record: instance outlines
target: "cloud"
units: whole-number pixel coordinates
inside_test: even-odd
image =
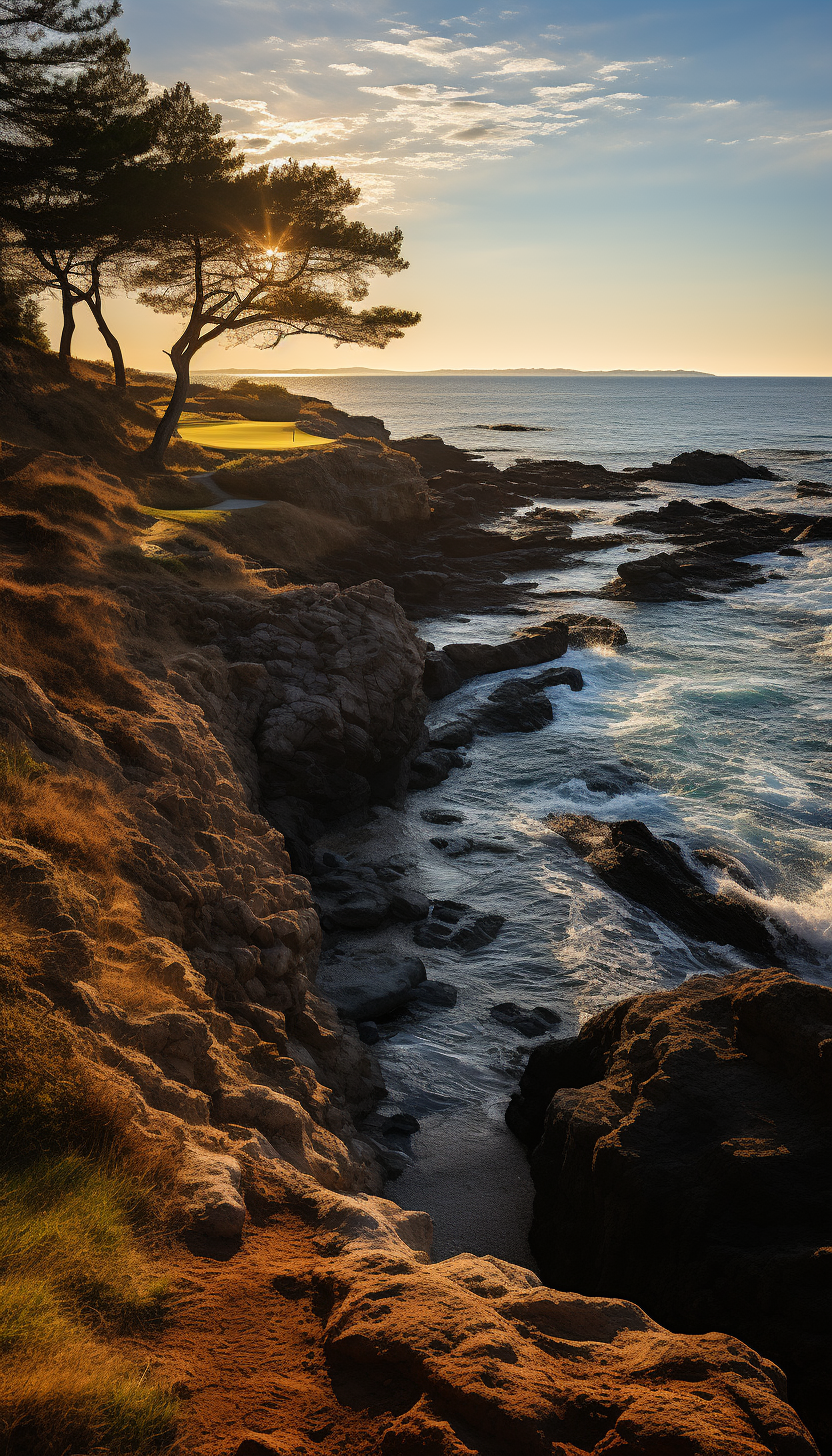
[[[548,99],[565,98],[581,93],[596,90],[595,82],[577,82],[558,86],[546,86],[533,88],[532,94],[542,100]]]
[[[694,102],[688,104],[691,110],[712,110],[738,106],[740,104],[738,100],[730,99],[729,100],[721,101],[710,100],[702,102]]]
[[[618,74],[641,66],[666,64],[660,56],[641,60],[623,61],[607,64],[598,69],[596,74],[611,80],[616,79]]]
[[[530,74],[551,71],[560,71],[566,69],[565,66],[550,59],[540,58],[515,58],[504,61],[499,70],[483,73],[489,75],[513,75]]]
[[[419,64],[453,70],[465,62],[474,63],[482,59],[505,57],[505,47],[498,45],[454,49],[451,38],[425,35],[411,38],[404,42],[369,41],[363,40],[354,42],[354,48],[359,51],[373,51],[381,54],[401,56]]]
[[[354,63],[330,63],[329,68],[343,73],[350,76],[356,76],[372,74],[372,68],[358,65]]]

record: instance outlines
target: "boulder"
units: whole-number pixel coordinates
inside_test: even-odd
[[[717,488],[738,480],[752,479],[772,481],[780,478],[765,467],[753,467],[738,457],[726,454],[698,450],[679,454],[669,462],[654,462],[651,467],[627,469],[625,473],[633,481],[657,481],[687,483]]]
[[[426,696],[434,700],[444,697],[458,688],[463,681],[479,676],[546,662],[562,656],[568,648],[568,628],[557,618],[519,632],[510,642],[499,644],[470,643],[450,644],[440,651],[428,653],[423,685]]]
[[[588,815],[551,815],[544,821],[578,853],[612,889],[645,906],[698,941],[710,941],[774,958],[774,946],[761,914],[746,902],[709,891],[700,877],[689,867],[679,846],[672,841],[655,837],[641,821],[632,820],[603,823]]]
[[[511,1002],[503,1002],[491,1007],[489,1015],[502,1024],[520,1032],[525,1037],[534,1038],[551,1032],[553,1027],[562,1020],[559,1014],[545,1007],[536,1007],[526,1010]]]
[[[832,1083],[832,991],[777,969],[692,978],[674,990],[632,997],[591,1018],[577,1037],[548,1043],[534,1050],[506,1120],[532,1151],[532,1174],[537,1189],[531,1243],[546,1282],[584,1294],[629,1298],[667,1326],[687,1333],[725,1329],[786,1371],[789,1398],[825,1452],[832,1450],[829,1392],[832,1387],[832,1258],[829,1251],[829,1216],[832,1205],[832,1127],[828,1118]]]
[[[552,705],[543,689],[524,679],[519,679],[502,684],[489,697],[476,714],[475,722],[478,733],[488,735],[537,731],[553,720],[554,712]]]
[[[426,980],[427,973],[423,962],[419,957],[370,954],[364,956],[354,955],[325,958],[318,971],[317,986],[321,993],[334,1004],[342,1016],[359,1023],[375,1022],[391,1015],[408,1004],[414,989]]]
[[[454,750],[442,748],[432,748],[420,754],[411,762],[408,788],[410,792],[432,788],[445,780],[453,767],[464,767],[465,760]]]

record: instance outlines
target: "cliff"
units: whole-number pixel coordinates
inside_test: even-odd
[[[692,1333],[727,1327],[787,1371],[790,1397],[826,1451],[832,1448],[828,1413],[830,1261],[827,1247],[832,1188],[832,1138],[828,1121],[832,992],[777,969],[692,978],[675,990],[630,998],[591,1018],[577,1038],[551,1042],[533,1052],[507,1120],[531,1149],[536,1195],[531,1242],[546,1280],[591,1295],[601,1293],[632,1299],[664,1323]]]
[[[265,1452],[538,1453],[804,1454],[816,1448],[786,1401],[781,1372],[730,1334],[672,1335],[630,1302],[547,1291],[529,1270],[467,1256],[430,1265],[430,1221],[382,1199],[382,1173],[359,1122],[384,1093],[373,1056],[315,988],[320,928],[307,879],[294,873],[281,828],[304,837],[326,818],[398,797],[424,741],[423,644],[382,582],[270,585],[280,573],[220,542],[192,518],[194,485],[174,475],[155,481],[137,475],[127,447],[147,418],[94,377],[54,381],[59,408],[100,396],[107,463],[55,450],[49,370],[24,358],[21,371],[41,380],[37,407],[24,400],[0,457],[0,929],[0,1129],[6,1151],[2,1231],[14,1280],[1,1310],[0,1407],[8,1452],[146,1452],[171,1444],[202,1456],[262,1456]],[[153,493],[166,489],[178,537],[152,545]]]

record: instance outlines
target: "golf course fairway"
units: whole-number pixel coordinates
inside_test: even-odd
[[[237,420],[193,423],[189,421],[180,423],[178,431],[180,437],[188,442],[224,450],[251,451],[255,450],[274,451],[297,449],[319,448],[333,444],[332,438],[313,436],[298,428],[291,422],[279,422]]]

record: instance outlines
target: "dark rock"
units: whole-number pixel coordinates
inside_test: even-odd
[[[431,601],[452,578],[448,573],[426,570],[419,570],[403,573],[396,578],[396,594],[420,601]]]
[[[369,954],[364,956],[355,955],[324,958],[318,971],[317,986],[322,995],[332,1002],[342,1016],[360,1023],[376,1021],[391,1015],[408,1004],[413,989],[426,980],[426,969],[420,957]]]
[[[380,1039],[380,1033],[377,1024],[372,1021],[364,1021],[357,1024],[357,1030],[360,1040],[367,1045],[375,1045]]]
[[[324,851],[320,856],[322,864],[325,868],[338,869],[345,869],[349,862],[342,856],[330,851]]]
[[[418,892],[402,888],[394,892],[390,900],[390,913],[398,919],[406,922],[420,920],[426,918],[429,912],[430,904],[426,897]]]
[[[563,685],[567,686],[573,691],[581,691],[584,686],[584,679],[582,673],[577,668],[567,668],[563,669],[549,669],[543,673],[537,675],[533,678],[524,680],[534,688],[542,688]]]
[[[412,1003],[449,1008],[455,1006],[458,998],[458,988],[452,984],[439,981],[427,981],[413,991]]]
[[[777,554],[781,556],[792,557],[802,557],[806,554],[797,547],[783,547],[779,549]]]
[[[703,545],[692,550],[666,553],[621,563],[617,569],[618,577],[602,589],[602,595],[628,600],[651,601],[701,600],[703,591],[710,593],[727,593],[758,584],[766,579],[758,567],[744,561],[733,561],[710,546]]]
[[[469,719],[465,718],[460,718],[435,727],[430,730],[430,746],[451,749],[469,745],[473,739],[474,729]]]
[[[543,689],[523,679],[501,684],[488,698],[485,704],[477,712],[475,721],[478,732],[488,735],[510,732],[531,732],[539,730],[554,719],[554,710]]]
[[[703,848],[694,851],[695,858],[705,866],[723,869],[734,880],[749,891],[755,891],[757,887],[753,878],[743,863],[728,852],[717,848]]]
[[[679,847],[670,840],[656,838],[642,822],[634,820],[603,823],[588,815],[550,815],[544,821],[580,855],[611,888],[650,909],[698,941],[713,941],[720,945],[729,944],[763,956],[775,956],[772,941],[760,915],[748,905],[711,892],[688,865]]]
[[[652,467],[629,469],[625,473],[632,481],[656,481],[687,483],[711,487],[719,487],[738,480],[753,479],[773,481],[780,478],[765,467],[754,467],[737,457],[726,454],[698,450],[677,455],[669,462],[654,462]]]
[[[327,918],[337,927],[347,929],[364,929],[373,928],[381,924],[388,914],[390,907],[390,899],[380,891],[376,894],[365,892],[357,893],[328,908],[326,912]]]
[[[421,1126],[418,1120],[410,1114],[398,1113],[382,1119],[384,1134],[398,1134],[409,1136],[419,1131]]]
[[[558,1024],[561,1019],[559,1014],[547,1008],[535,1007],[530,1010],[525,1010],[512,1002],[503,1002],[490,1008],[490,1016],[502,1024],[520,1032],[524,1036],[531,1038],[550,1033],[554,1025]]]
[[[574,1039],[542,1045],[532,1053],[507,1121],[531,1148],[536,1196],[531,1242],[545,1280],[557,1288],[633,1300],[656,1320],[680,1331],[727,1330],[786,1371],[789,1398],[826,1453],[832,1450],[832,1425],[829,1311],[832,1304],[829,1211],[832,1206],[832,1126],[828,1117],[832,1084],[832,991],[777,969],[692,978],[674,990],[632,997],[595,1016]]]
[[[471,923],[461,925],[451,938],[451,945],[462,954],[467,956],[483,948],[494,940],[505,922],[505,917],[498,914],[487,914],[476,917]]]
[[[456,812],[443,810],[422,810],[421,817],[425,822],[444,825],[464,822],[464,815]]]
[[[560,614],[557,620],[567,627],[569,648],[580,649],[593,646],[626,646],[628,640],[624,629],[617,623],[607,618],[577,613]]]
[[[449,695],[461,686],[463,677],[445,653],[441,650],[428,652],[425,658],[423,684],[423,692],[430,700],[437,700]]]
[[[459,857],[470,852],[474,843],[471,838],[459,836],[450,838],[432,838],[431,843],[443,850],[450,857]]]
[[[432,748],[421,754],[411,762],[408,790],[412,792],[434,787],[445,780],[453,767],[464,767],[465,760],[455,751],[443,748]]]
[[[795,488],[795,493],[799,496],[809,496],[832,497],[832,487],[823,483],[814,481],[802,480],[796,483]]]
[[[470,906],[460,902],[444,900],[444,901],[434,901],[432,915],[450,924],[457,924],[466,914],[470,913]]]
[[[495,645],[479,643],[448,644],[442,651],[450,659],[462,678],[468,679],[517,667],[533,666],[562,656],[568,647],[568,628],[556,620],[523,630],[509,642]]]
[[[417,945],[428,948],[443,948],[448,945],[451,933],[451,928],[440,921],[436,921],[432,918],[416,925],[413,934],[414,941]]]

